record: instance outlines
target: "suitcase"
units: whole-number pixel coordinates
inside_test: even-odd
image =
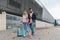
[[[24,36],[24,30],[23,26],[19,27],[18,26],[17,32],[17,36],[20,37]]]

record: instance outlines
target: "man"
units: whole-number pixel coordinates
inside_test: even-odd
[[[29,24],[31,31],[31,35],[34,36],[35,34],[35,27],[36,23],[35,25],[36,21],[36,16],[34,12],[33,13],[32,8],[29,8],[29,15],[28,13]]]

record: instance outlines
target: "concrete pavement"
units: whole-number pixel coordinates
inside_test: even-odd
[[[49,29],[46,29],[36,30],[36,38],[34,40],[60,40],[60,27],[53,27]],[[16,30],[9,30],[5,31],[0,31],[0,40],[33,40],[31,39],[28,37],[17,37],[16,34]]]

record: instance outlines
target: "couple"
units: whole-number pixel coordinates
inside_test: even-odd
[[[24,11],[22,17],[23,15],[23,24],[25,32],[24,37],[27,32],[28,34],[28,26],[31,30],[31,36],[34,36],[35,35],[35,31],[36,21],[36,16],[34,12],[33,13],[32,8],[29,8],[29,13],[27,15],[27,11]]]

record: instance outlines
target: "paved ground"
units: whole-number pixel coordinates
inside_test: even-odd
[[[55,28],[46,29],[36,30],[36,38],[34,40],[60,40],[60,27],[53,27]],[[17,37],[16,35],[16,31],[14,30],[9,30],[5,31],[0,31],[0,40],[33,40],[31,39],[28,37]]]

